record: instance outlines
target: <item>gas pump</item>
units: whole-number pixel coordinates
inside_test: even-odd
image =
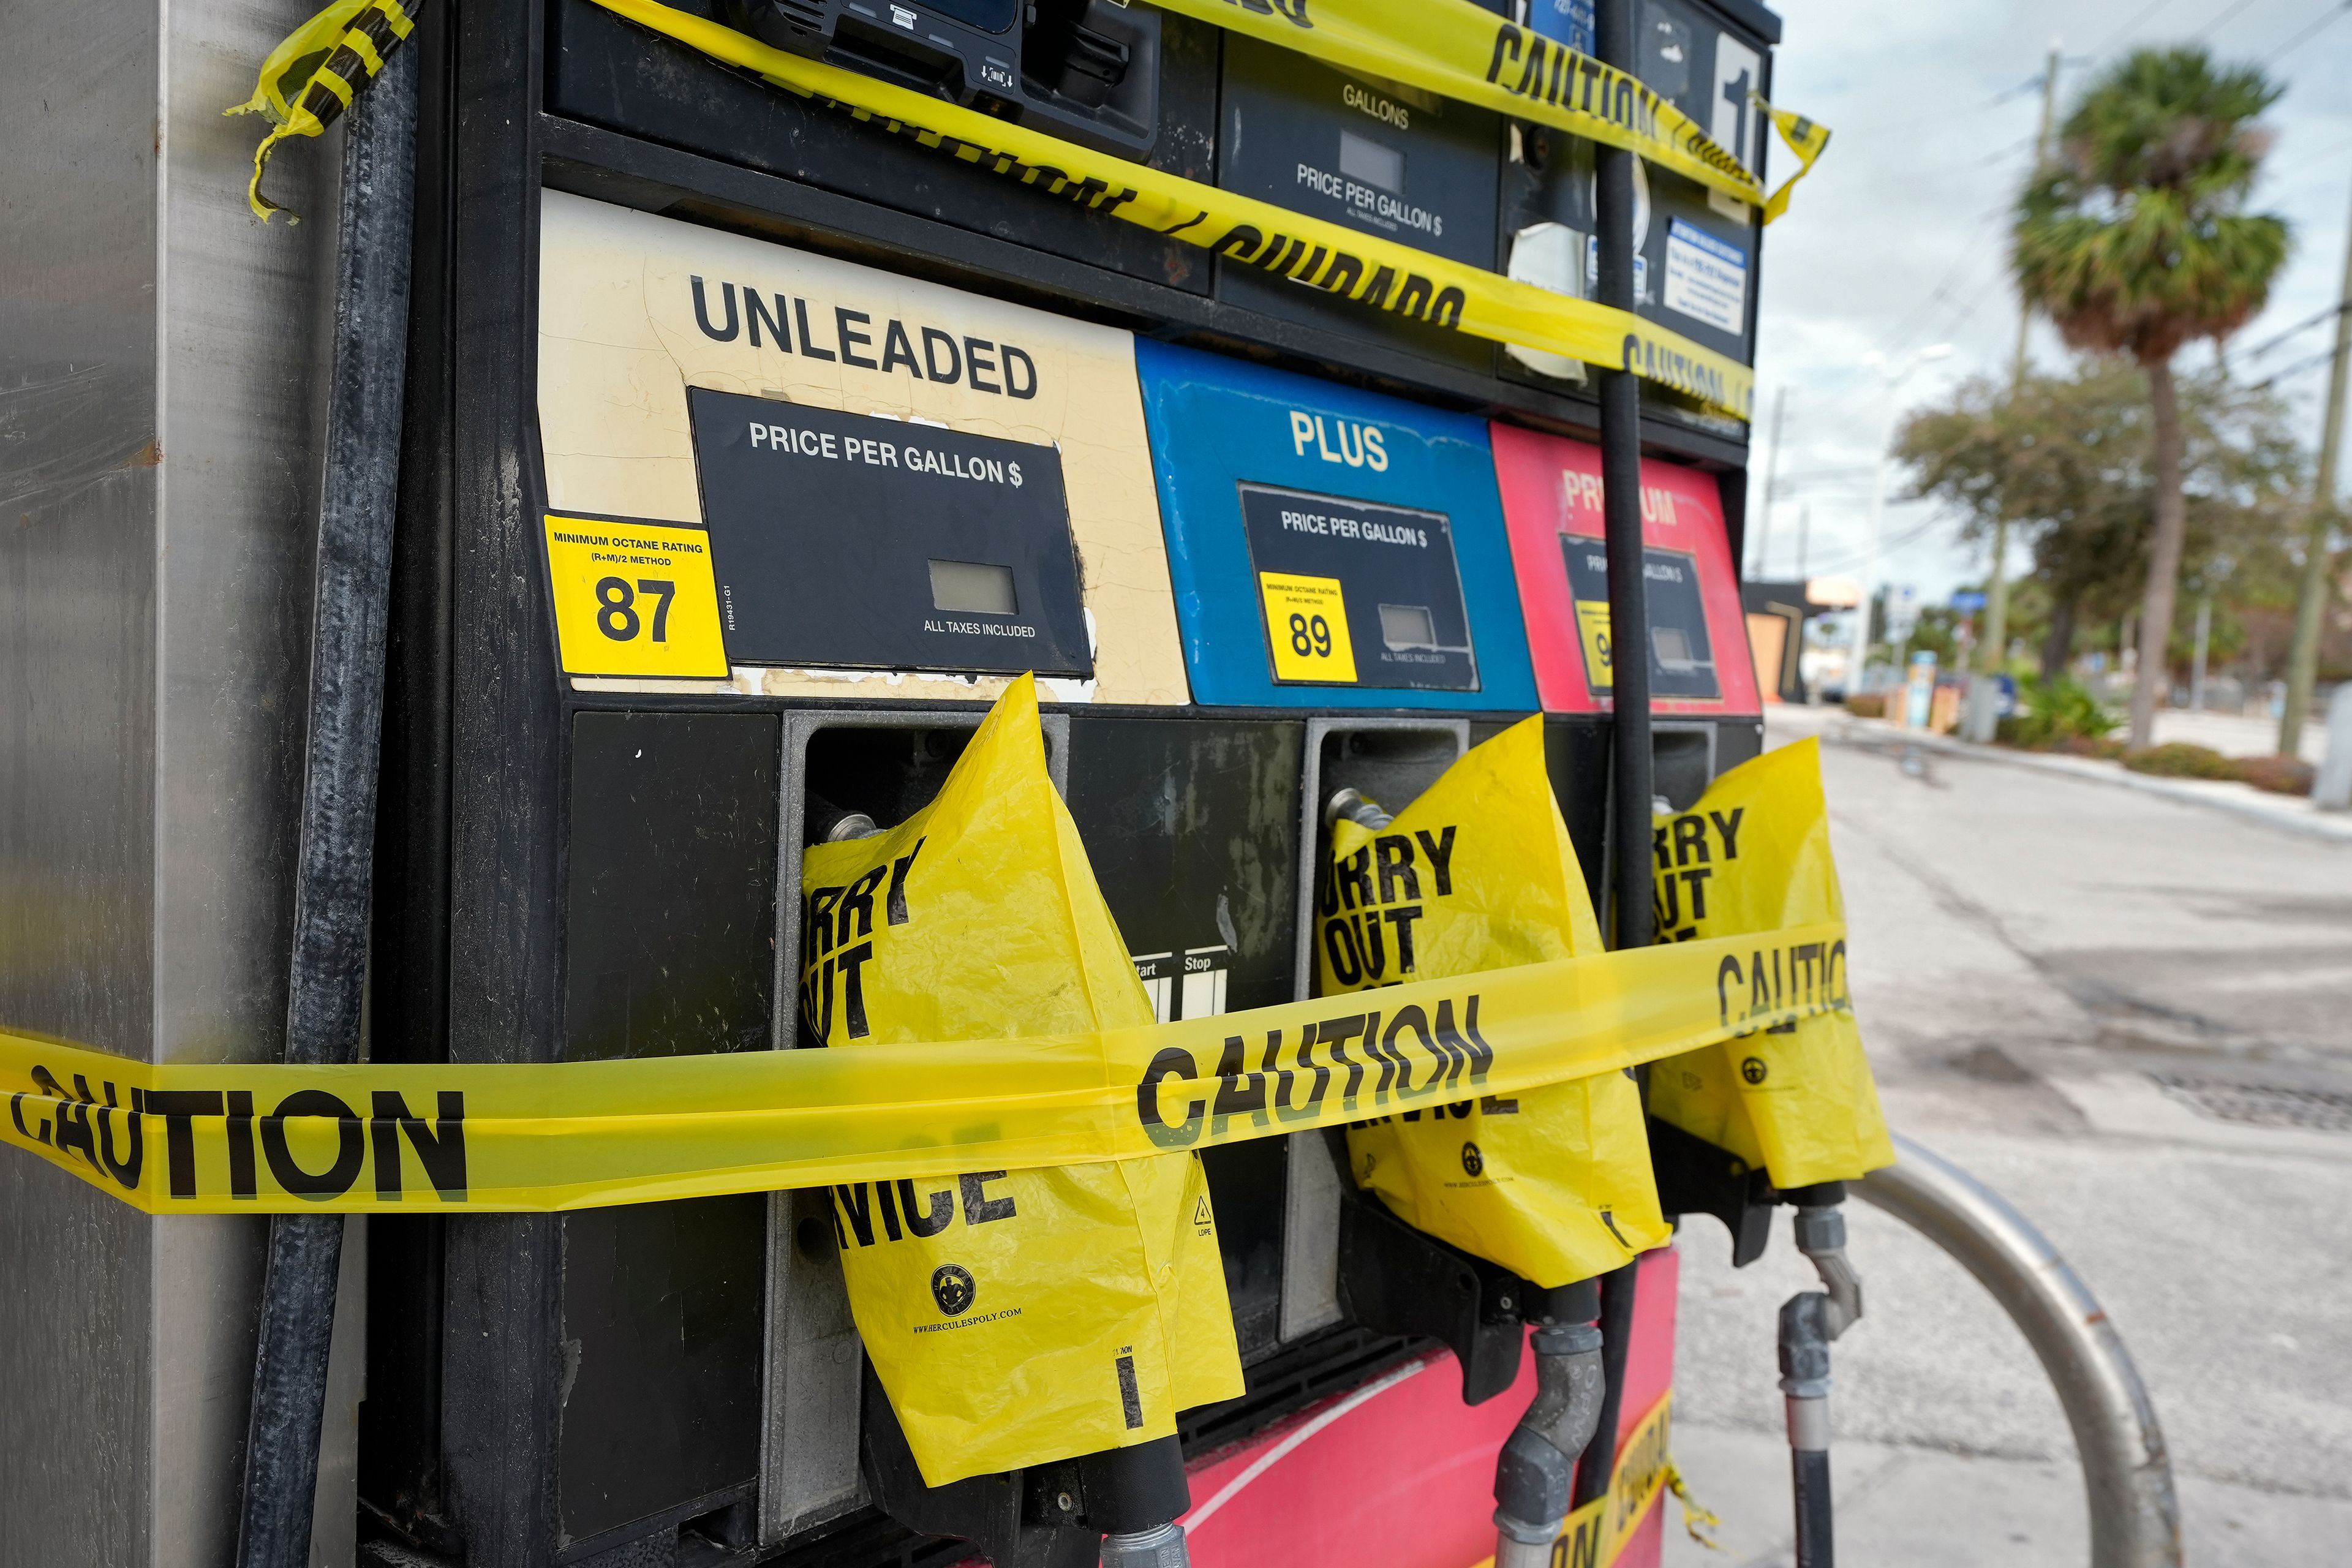
[[[1742,363],[1753,363],[1758,257],[1762,226],[1748,207],[1714,194],[1680,174],[1637,161],[1633,175],[1633,307],[1638,313]],[[1638,8],[1630,70],[1690,117],[1749,170],[1762,174],[1768,130],[1757,100],[1769,94],[1771,48],[1780,41],[1779,16],[1746,0],[1646,0]],[[1511,276],[1577,298],[1598,298],[1599,260],[1594,146],[1548,127],[1515,125],[1504,167],[1499,230],[1503,268]],[[1554,0],[1532,0],[1528,22],[1533,30],[1582,50],[1593,47],[1593,10]],[[1513,348],[1498,356],[1498,374],[1543,385],[1583,384],[1585,369],[1575,360]],[[1711,426],[1709,416],[1684,407],[1669,416]]]
[[[1481,268],[1493,268],[1498,176],[1505,122],[1496,114],[1392,81],[1338,70],[1251,37],[1235,36],[1225,40],[1220,99],[1217,184],[1223,187],[1384,236]],[[1223,258],[1216,274],[1216,298],[1286,320],[1346,331],[1345,311],[1305,287]],[[1390,323],[1381,334],[1408,353],[1484,375],[1492,374],[1493,350],[1455,334],[1411,323]],[[1502,0],[1479,0],[1487,10],[1504,11]]]
[[[475,0],[419,14],[415,260],[367,994],[373,1061],[534,1064],[803,1048],[803,857],[896,827],[936,799],[992,701],[1034,673],[1045,759],[1155,1017],[1190,1020],[1316,994],[1315,915],[1337,826],[1360,801],[1407,808],[1477,744],[1538,713],[1549,782],[1603,930],[1623,926],[1654,794],[1681,806],[1759,742],[1726,535],[1742,447],[1609,374],[1582,384],[1498,372],[1491,348],[1245,269],[728,68],[584,0]],[[1202,1158],[1244,1389],[1192,1410],[1136,1467],[1074,1459],[928,1484],[852,1316],[833,1199],[802,1190],[529,1215],[429,1210],[370,1216],[335,1352],[365,1366],[347,1491],[320,1506],[361,1520],[360,1561],[443,1568],[1062,1563],[1103,1552],[1165,1562],[1179,1516],[1203,1568],[1386,1552],[1468,1563],[1495,1547],[1496,1458],[1520,1558],[1591,1489],[1672,1378],[1672,1253],[1550,1288],[1416,1229],[1358,1190],[1339,1139],[1316,1132],[1213,1148]],[[1506,260],[1507,122],[1141,5],[684,0],[679,8],[836,67],[1484,267]],[[1635,559],[1650,658],[1595,682]],[[1722,1201],[1669,1146],[1652,1130],[1669,1213]],[[206,1386],[241,1385],[243,1348],[214,1336]],[[1260,1479],[1276,1468],[1334,1506],[1302,1513]],[[1588,233],[1626,208],[1603,176]],[[1730,1213],[1769,1200],[1748,1171]],[[206,1278],[257,1274],[224,1251]]]

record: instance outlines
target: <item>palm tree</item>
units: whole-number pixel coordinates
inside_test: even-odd
[[[2070,346],[2130,355],[2146,372],[2156,487],[2129,743],[2134,750],[2149,744],[2158,682],[2165,680],[2186,521],[2182,478],[2183,434],[2171,360],[2191,340],[2226,337],[2262,307],[2288,248],[2284,221],[2242,211],[2271,136],[2252,122],[2280,94],[2257,68],[2219,67],[2200,47],[2138,50],[2093,80],[2063,126],[2056,161],[2040,170],[2017,202],[2011,256],[2023,299],[2051,318]]]

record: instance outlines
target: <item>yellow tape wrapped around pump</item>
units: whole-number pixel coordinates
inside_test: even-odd
[[[1507,116],[1549,125],[1625,151],[1764,211],[1767,223],[1784,213],[1793,188],[1826,148],[1830,132],[1804,117],[1771,108],[1751,93],[1799,161],[1799,170],[1769,195],[1735,153],[1720,145],[1670,100],[1632,74],[1602,63],[1463,0],[1153,0],[1160,7],[1303,53],[1342,70],[1390,79]]]
[[[1761,1023],[1714,1046],[1657,1064],[1651,1075],[1650,1112],[1768,1171],[1775,1186],[1784,1189],[1858,1178],[1895,1160],[1857,1024],[1849,1007],[1830,1015]],[[1810,739],[1751,760],[1717,779],[1691,811],[1658,817],[1652,848],[1660,942],[1692,942],[1811,921],[1843,921],[1843,902],[1830,846],[1817,740]],[[1843,967],[1843,942],[1826,951],[1776,950],[1749,958],[1728,952],[1719,962],[1718,986],[1727,997],[1746,996],[1759,1018],[1774,995],[1812,984],[1815,966]]]
[[[1091,149],[928,95],[772,47],[733,29],[653,0],[595,0],[610,11],[788,90],[825,101],[965,161],[1073,202],[1376,310],[1481,338],[1631,372],[1745,421],[1753,407],[1753,374],[1748,367],[1632,313],[1591,303]]]
[[[1546,774],[1541,717],[1531,717],[1470,751],[1382,829],[1337,822],[1317,920],[1318,966],[1325,995],[1422,978],[1475,973],[1599,952],[1603,945],[1586,885]],[[1616,1268],[1669,1237],[1654,1185],[1640,1091],[1627,1074],[1601,1074],[1509,1096],[1478,1095],[1353,1125],[1348,1131],[1350,1173],[1405,1222],[1549,1289]]]
[[[845,1183],[829,1189],[852,1310],[866,1349],[929,1485],[1165,1438],[1179,1411],[1244,1392],[1205,1173],[1193,1152],[1084,1165],[961,1172],[952,1178]],[[1076,828],[1047,773],[1033,677],[1023,676],[998,700],[931,804],[886,834],[810,847],[803,867],[803,1016],[806,1037],[850,1054],[889,1042],[992,1040],[1150,1024],[1154,1012],[1096,882]]]
[[[301,1066],[145,1062],[22,1033],[0,1033],[0,1138],[138,1208],[152,1214],[540,1211],[1127,1159],[1332,1126],[1486,1094],[1509,1095],[1675,1056],[1775,1023],[1841,1012],[1847,1006],[1843,925],[1830,920],[1765,932],[1632,950],[1160,1025],[1025,1038],[530,1064]],[[1776,994],[1759,997],[1735,978],[1779,963],[1787,981]]]
[[[148,1063],[25,1033],[0,1033],[0,1138],[149,1214],[543,1211],[909,1178],[961,1179],[966,1173],[1128,1161],[1537,1089],[1739,1039],[1746,1053],[1770,1026],[1843,1019],[1848,1008],[1844,946],[1825,833],[1794,819],[1781,835],[1805,840],[1804,854],[1757,858],[1750,907],[1785,909],[1796,924],[1540,963],[1163,1025],[1103,1023],[1043,1036],[553,1063],[321,1066]],[[1885,1150],[1865,1069],[1845,1113],[1868,1119],[1848,1142]],[[835,953],[836,1009],[849,1006],[849,974]],[[1776,892],[1768,876],[1802,879],[1802,887]],[[1805,1100],[1826,1121],[1838,1108],[1824,1099]]]

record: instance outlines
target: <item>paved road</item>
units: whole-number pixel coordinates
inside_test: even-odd
[[[1822,757],[1853,942],[1855,995],[1893,1124],[1984,1178],[2024,1210],[2077,1266],[2119,1325],[2147,1379],[2174,1455],[2191,1563],[2315,1564],[2352,1562],[2352,847],[2282,833],[2206,808],[1973,759],[1932,758],[1923,776],[1830,720]],[[2078,1475],[2061,1411],[2021,1339],[1967,1274],[1893,1221],[1854,1204],[1853,1249],[1868,1282],[1870,1317],[1837,1347],[1838,1474],[1849,1563],[2081,1564],[2087,1535]],[[1764,1261],[1735,1274],[1721,1227],[1700,1219],[1685,1237],[1677,1451],[1696,1496],[1726,1516],[1722,1556],[1675,1542],[1669,1564],[1771,1564],[1788,1562],[1786,1475],[1772,1350],[1777,1304],[1811,1281],[1782,1230]],[[1774,724],[1776,743],[1822,727],[1822,714],[1798,710]]]

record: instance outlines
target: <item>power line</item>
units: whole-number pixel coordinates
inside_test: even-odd
[[[2191,36],[2192,39],[2202,40],[2224,23],[2247,9],[2255,0],[2236,0]]]
[[[2296,363],[2254,384],[2252,390],[2258,391],[2267,390],[2279,383],[2307,372],[2329,362],[2335,356],[2333,346]]]
[[[2352,0],[2347,0],[2342,4],[2326,12],[2305,29],[2262,58],[2259,64],[2266,68],[2282,56],[2291,52],[2340,18],[2348,11],[2352,11]]]
[[[2090,51],[2094,57],[2102,56],[2115,44],[2150,20],[2169,4],[2171,0],[2156,0],[2133,19],[2116,29]]]
[[[2352,309],[2352,301],[2340,301],[2281,331],[2248,353],[2246,357],[2249,361],[2259,359],[2284,342],[2315,326],[2329,321],[2347,309]]]
[[[1947,299],[1967,268],[1979,259],[1978,243],[1987,229],[1994,226],[2008,210],[2008,204],[2002,203],[1983,213],[1977,226],[1961,246],[1952,267],[1924,302],[1906,318],[1891,341],[1908,343],[1916,329],[1938,305]]]
[[[1879,555],[1885,556],[1895,554],[1916,543],[1948,520],[1939,514],[1932,515],[1921,523],[1890,540],[1883,542],[1878,548]],[[1810,575],[1830,574],[1860,563],[1867,551],[1864,549],[1856,549],[1835,557],[1829,567],[1814,566],[1810,568]]]

